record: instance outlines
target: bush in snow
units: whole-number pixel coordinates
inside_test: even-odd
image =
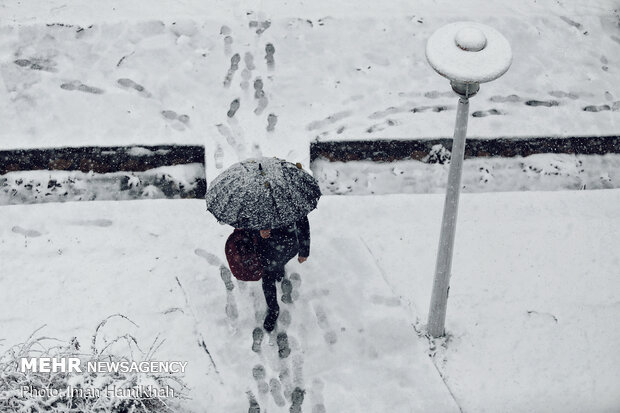
[[[448,163],[451,157],[451,152],[442,145],[438,144],[433,146],[432,146],[431,150],[427,156],[422,159],[423,162],[433,164],[443,164]]]
[[[186,398],[185,393],[186,387],[181,378],[164,373],[116,372],[92,372],[83,367],[81,372],[58,372],[22,371],[19,364],[22,358],[38,358],[47,357],[60,359],[80,358],[80,366],[85,366],[90,362],[150,361],[162,342],[156,339],[148,351],[144,352],[139,347],[135,338],[128,334],[116,338],[103,345],[99,345],[97,341],[100,330],[111,317],[119,317],[131,321],[118,313],[100,322],[93,334],[89,353],[82,353],[80,344],[75,337],[67,343],[55,344],[60,341],[49,337],[33,337],[40,329],[34,332],[24,343],[13,346],[0,356],[0,412],[21,412],[96,413],[104,412],[115,413],[164,413],[181,411],[180,401]],[[110,350],[115,344],[126,342],[130,351],[130,355],[114,354]],[[169,393],[164,397],[156,390],[147,394],[143,389],[165,389]],[[114,394],[114,389],[123,389],[123,395]],[[133,356],[136,350],[141,359],[136,361]]]

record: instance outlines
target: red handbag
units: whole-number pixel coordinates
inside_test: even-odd
[[[263,275],[263,264],[260,256],[258,252],[258,240],[255,234],[245,229],[235,229],[228,238],[225,245],[225,254],[232,274],[240,281],[257,281],[261,279]]]

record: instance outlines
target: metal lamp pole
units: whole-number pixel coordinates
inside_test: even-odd
[[[496,79],[508,70],[512,59],[511,49],[506,39],[497,31],[487,26],[471,22],[460,22],[450,24],[439,29],[428,40],[426,52],[427,58],[432,67],[441,75],[449,79],[454,92],[459,96],[449,172],[433,286],[428,322],[428,332],[433,337],[442,337],[445,333],[445,322],[458,210],[469,107],[469,99],[478,92],[480,83]]]

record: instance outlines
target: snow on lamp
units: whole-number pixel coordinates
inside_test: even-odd
[[[478,92],[480,83],[488,82],[498,78],[506,72],[510,66],[512,59],[511,47],[505,37],[496,30],[488,26],[473,22],[455,22],[442,27],[433,33],[427,42],[426,56],[429,63],[440,75],[449,79],[452,88],[459,97],[452,148],[450,167],[441,230],[428,322],[428,332],[433,338],[445,335],[445,321],[457,217],[469,106],[469,99]]]

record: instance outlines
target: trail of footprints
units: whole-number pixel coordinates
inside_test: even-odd
[[[258,326],[252,331],[252,351],[258,355],[263,361],[268,361],[277,376],[270,377],[263,363],[254,365],[251,372],[259,395],[271,398],[278,407],[289,405],[289,412],[301,413],[306,394],[303,372],[304,359],[301,347],[296,338],[288,334],[287,330],[291,323],[291,313],[285,304],[281,306],[277,329],[273,333],[266,335],[261,327],[265,314],[261,300],[257,293],[251,292],[250,296],[255,310],[255,321]],[[282,302],[291,305],[300,297],[301,276],[297,273],[293,273],[282,281]],[[322,413],[326,412],[322,395],[323,385],[321,380],[314,380],[311,392],[312,412]],[[325,334],[325,341],[330,345],[336,342],[335,332],[329,329],[329,324],[325,311],[319,305],[315,310],[319,327],[323,330],[327,330]],[[260,404],[256,398],[250,398],[248,412],[259,412]],[[267,336],[269,344],[265,346],[266,353],[263,352],[263,343]],[[277,347],[277,359],[275,353]]]
[[[336,332],[332,329],[330,329],[330,325],[325,311],[321,305],[315,305],[314,308],[319,328],[324,331],[324,336],[325,341],[330,345],[334,345],[337,341],[337,336]]]
[[[264,82],[262,77],[252,75],[256,68],[254,55],[247,50],[242,57],[240,53],[233,53],[234,40],[229,26],[221,26],[220,33],[223,37],[225,55],[230,56],[230,65],[225,75],[223,83],[224,88],[228,89],[232,87],[236,73],[240,71],[240,81],[239,86],[242,91],[248,91],[252,85],[254,92],[254,107],[253,111],[256,116],[262,116],[269,105],[269,100],[264,89]],[[229,103],[226,117],[231,128],[221,123],[216,125],[219,132],[240,158],[245,156],[245,146],[240,140],[243,134],[239,126],[235,130],[235,118],[241,108],[247,104],[242,97],[236,97]],[[265,46],[265,60],[268,71],[273,71],[275,67],[275,46],[268,42]],[[271,21],[264,21],[252,20],[249,26],[259,36],[270,27]],[[278,116],[274,113],[267,113],[265,130],[270,133],[275,131],[278,120]],[[260,146],[254,145],[253,154],[261,154]],[[218,150],[220,160],[223,156],[223,149],[220,144]]]
[[[289,404],[289,412],[301,413],[306,394],[303,372],[304,357],[299,342],[286,332],[291,323],[291,314],[288,308],[281,308],[276,331],[268,336],[270,344],[274,344],[273,349],[263,354],[263,343],[267,335],[261,327],[265,314],[262,294],[257,293],[257,289],[251,289],[249,295],[255,312],[254,321],[258,325],[252,332],[252,343],[251,350],[262,358],[272,356],[270,364],[278,376],[269,377],[267,370],[263,364],[253,365],[251,372],[259,395],[271,397],[278,407],[283,407]],[[218,256],[198,247],[193,254],[204,259],[211,266],[218,267],[227,295],[225,312],[228,320],[232,322],[239,318],[238,310],[234,294],[235,286],[231,272]],[[293,273],[282,281],[282,302],[290,305],[300,298],[301,276],[297,273]],[[324,339],[330,346],[337,342],[336,332],[330,328],[326,313],[322,306],[316,305],[314,310],[319,328],[324,331]],[[326,413],[322,396],[323,384],[320,379],[314,379],[310,393],[313,413]],[[248,413],[261,413],[260,401],[252,392],[248,391]],[[314,298],[326,295],[329,291],[308,295]],[[26,232],[18,228],[15,232]],[[277,347],[277,357],[273,351]]]

